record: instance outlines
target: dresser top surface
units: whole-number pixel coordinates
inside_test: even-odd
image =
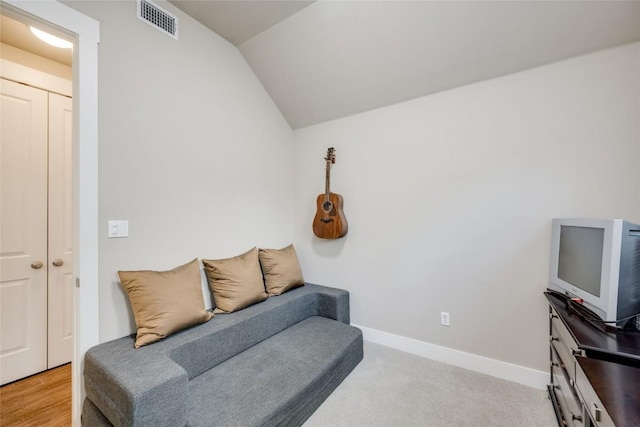
[[[640,367],[640,331],[635,330],[613,331],[605,331],[593,325],[567,306],[565,300],[547,291],[545,295],[577,343],[579,348],[585,350],[590,356]]]
[[[617,427],[635,427],[640,426],[640,369],[616,363],[582,357],[576,357],[577,362],[587,377],[591,385],[598,396],[607,412]]]

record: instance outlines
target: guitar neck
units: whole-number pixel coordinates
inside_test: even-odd
[[[330,173],[331,161],[327,160],[326,164],[325,183],[325,200],[327,200],[328,202],[330,191]]]

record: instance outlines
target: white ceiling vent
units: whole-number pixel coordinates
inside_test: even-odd
[[[178,19],[174,16],[151,1],[149,0],[137,0],[137,18],[175,39],[178,39]]]

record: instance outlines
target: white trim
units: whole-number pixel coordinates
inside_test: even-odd
[[[81,287],[75,290],[74,352],[72,374],[72,406],[73,426],[80,426],[81,405],[84,397],[82,374],[84,353],[91,347],[99,343],[98,264],[98,61],[99,22],[55,0],[37,1],[3,0],[2,7],[26,19],[55,26],[73,37],[74,43],[73,74],[74,187],[74,232],[75,276],[81,279]]]
[[[549,382],[549,377],[548,373],[493,359],[405,337],[378,330],[357,325],[352,325],[362,330],[364,340],[389,347],[405,352],[477,372],[543,390]]]

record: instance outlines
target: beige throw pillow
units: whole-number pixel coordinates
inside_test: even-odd
[[[248,252],[232,258],[217,260],[203,260],[204,267],[214,299],[216,308],[214,313],[230,313],[264,300],[268,297],[265,291],[256,248],[252,248]]]
[[[267,293],[272,296],[279,295],[289,290],[303,285],[304,281],[294,246],[292,244],[282,249],[259,249],[259,258],[264,276]]]
[[[201,277],[198,259],[168,271],[117,271],[121,282],[128,295],[133,311],[137,328],[137,335],[134,347],[137,348],[160,340],[174,333],[194,325],[206,322],[212,318],[213,314],[205,309],[204,301],[201,287]]]

